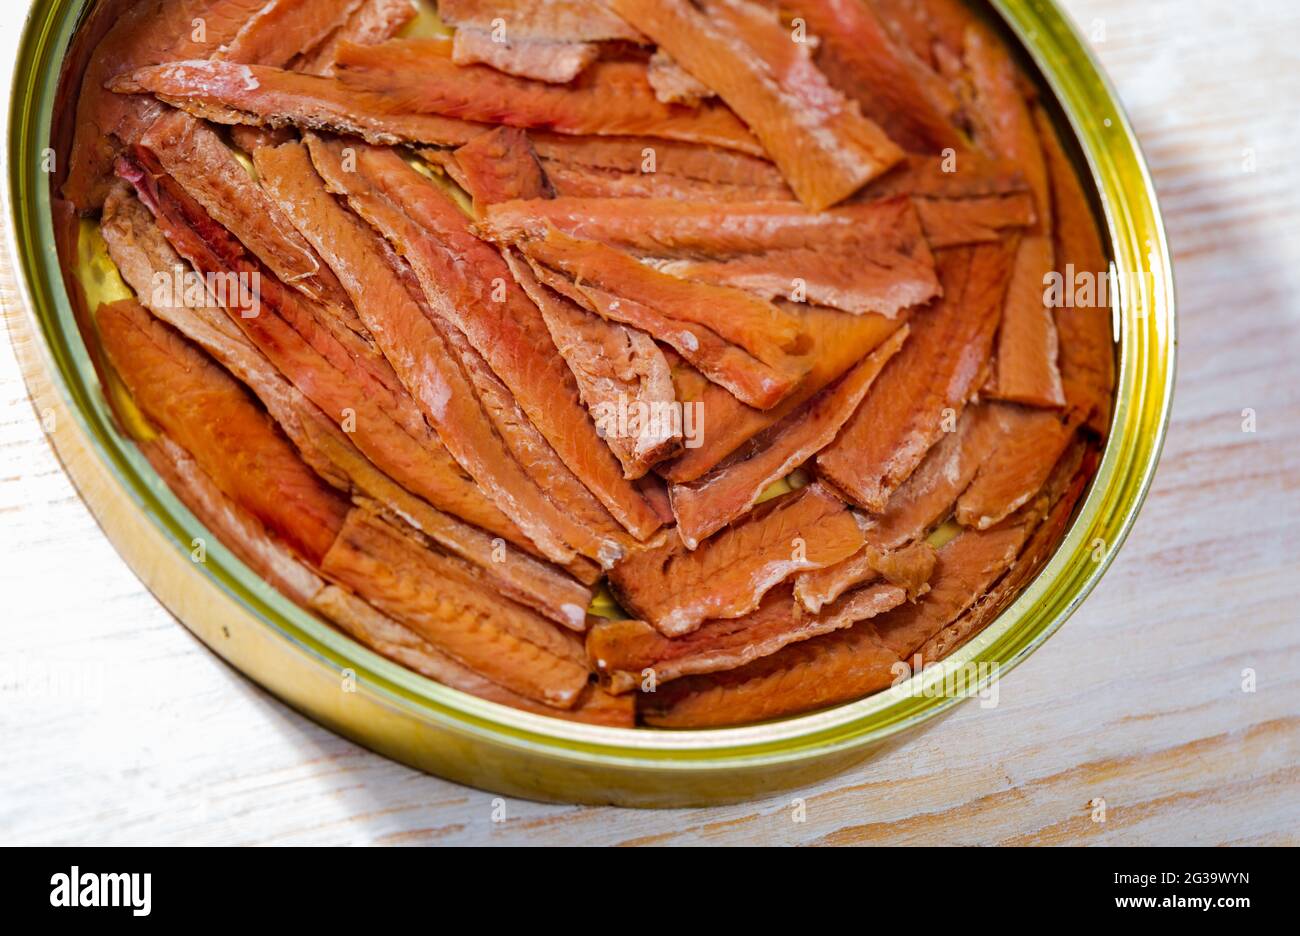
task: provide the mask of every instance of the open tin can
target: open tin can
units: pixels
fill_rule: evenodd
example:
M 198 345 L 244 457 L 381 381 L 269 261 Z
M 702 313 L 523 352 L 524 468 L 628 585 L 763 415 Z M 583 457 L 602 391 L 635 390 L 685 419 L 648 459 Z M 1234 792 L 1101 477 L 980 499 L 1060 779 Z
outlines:
M 1174 290 L 1166 240 L 1152 183 L 1128 119 L 1077 30 L 1051 0 L 992 0 L 987 10 L 1021 54 L 1097 202 L 1120 288 L 1111 298 L 1119 352 L 1111 432 L 1096 475 L 1062 543 L 1034 580 L 990 626 L 938 666 L 877 695 L 813 714 L 739 728 L 691 731 L 604 728 L 532 715 L 439 685 L 371 652 L 281 596 L 211 537 L 205 563 L 191 562 L 191 541 L 202 526 L 169 490 L 113 419 L 87 338 L 94 330 L 78 318 L 59 265 L 49 163 L 58 151 L 57 131 L 71 102 L 59 97 L 62 78 L 84 67 L 86 50 L 74 43 L 94 0 L 34 0 L 7 6 L 0 19 L 17 51 L 7 74 L 4 221 L 20 309 L 9 312 L 14 342 L 31 395 L 61 461 L 108 536 L 142 581 L 200 639 L 243 673 L 310 718 L 388 757 L 462 783 L 519 797 L 638 806 L 682 806 L 733 802 L 811 783 L 866 757 L 886 740 L 920 729 L 961 700 L 951 694 L 925 692 L 918 681 L 942 680 L 948 671 L 1006 674 L 1057 630 L 1100 579 L 1133 523 L 1155 471 L 1169 415 L 1175 363 Z

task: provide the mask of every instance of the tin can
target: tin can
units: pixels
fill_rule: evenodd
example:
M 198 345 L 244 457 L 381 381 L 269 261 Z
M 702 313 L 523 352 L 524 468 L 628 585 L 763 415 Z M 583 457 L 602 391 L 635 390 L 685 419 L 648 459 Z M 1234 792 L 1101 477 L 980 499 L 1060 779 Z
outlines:
M 34 0 L 27 10 L 13 3 L 0 16 L 10 44 L 19 36 L 7 83 L 4 213 L 7 259 L 15 273 L 11 334 L 35 407 L 64 466 L 109 538 L 148 588 L 204 643 L 256 682 L 310 718 L 386 756 L 452 780 L 509 795 L 546 800 L 636 806 L 685 806 L 734 802 L 812 783 L 868 756 L 886 741 L 922 729 L 961 700 L 952 694 L 919 692 L 918 680 L 943 678 L 946 671 L 1006 674 L 1058 630 L 1100 579 L 1133 523 L 1154 475 L 1170 412 L 1176 351 L 1173 278 L 1159 208 L 1143 156 L 1117 97 L 1073 25 L 1051 0 L 993 0 L 986 9 L 1020 51 L 1098 200 L 1115 269 L 1127 271 L 1112 302 L 1119 351 L 1112 428 L 1097 474 L 1062 543 L 1031 584 L 989 627 L 938 667 L 877 695 L 810 715 L 732 729 L 685 731 L 604 728 L 532 715 L 441 686 L 368 651 L 279 595 L 209 535 L 205 563 L 191 562 L 191 543 L 202 527 L 162 482 L 116 424 L 60 269 L 49 172 L 55 133 L 71 102 L 57 100 L 61 71 L 84 68 L 84 60 L 67 54 L 93 0 Z

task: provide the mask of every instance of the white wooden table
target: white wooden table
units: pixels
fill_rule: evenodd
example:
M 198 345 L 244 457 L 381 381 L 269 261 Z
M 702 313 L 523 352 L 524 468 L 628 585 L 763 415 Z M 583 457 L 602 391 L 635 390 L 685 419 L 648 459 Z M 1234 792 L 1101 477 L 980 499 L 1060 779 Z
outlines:
M 1129 108 L 1153 166 L 1175 254 L 1182 350 L 1174 422 L 1159 475 L 1135 531 L 1101 586 L 1062 632 L 1001 683 L 1000 706 L 986 711 L 971 703 L 921 737 L 827 783 L 790 796 L 727 808 L 655 812 L 507 803 L 507 822 L 493 823 L 493 796 L 418 774 L 339 739 L 276 702 L 205 650 L 144 590 L 104 539 L 44 441 L 7 343 L 0 355 L 0 842 L 463 843 L 1300 843 L 1300 188 L 1300 135 L 1294 102 L 1300 97 L 1300 8 L 1291 2 L 1068 0 Z M 793 822 L 792 796 L 806 801 L 806 822 Z M 1244 409 L 1255 410 L 1257 432 L 1242 432 Z M 1097 798 L 1105 800 L 1105 822 L 1092 821 Z M 1242 691 L 1247 669 L 1255 673 L 1256 691 Z

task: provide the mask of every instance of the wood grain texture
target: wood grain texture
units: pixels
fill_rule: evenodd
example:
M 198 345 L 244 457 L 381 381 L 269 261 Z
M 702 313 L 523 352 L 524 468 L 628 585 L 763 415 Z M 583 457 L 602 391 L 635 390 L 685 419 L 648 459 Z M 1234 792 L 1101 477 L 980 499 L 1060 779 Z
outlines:
M 4 597 L 0 668 L 0 842 L 296 842 L 609 844 L 1300 843 L 1300 413 L 1300 131 L 1289 103 L 1300 97 L 1300 8 L 1281 0 L 1250 0 L 1226 8 L 1213 0 L 1067 0 L 1128 106 L 1158 184 L 1175 257 L 1181 345 L 1174 421 L 1157 481 L 1131 537 L 1099 588 L 1064 629 L 1002 683 L 995 709 L 968 703 L 918 737 L 829 782 L 789 796 L 727 808 L 650 812 L 508 802 L 401 768 L 332 735 L 279 704 L 207 652 L 146 593 L 105 541 L 46 445 L 7 344 L 0 351 L 0 592 Z M 1106 820 L 1094 823 L 1092 802 L 1105 799 Z M 1257 691 L 1241 691 L 1246 669 L 1256 673 Z M 1243 432 L 1243 410 L 1255 414 L 1257 432 Z

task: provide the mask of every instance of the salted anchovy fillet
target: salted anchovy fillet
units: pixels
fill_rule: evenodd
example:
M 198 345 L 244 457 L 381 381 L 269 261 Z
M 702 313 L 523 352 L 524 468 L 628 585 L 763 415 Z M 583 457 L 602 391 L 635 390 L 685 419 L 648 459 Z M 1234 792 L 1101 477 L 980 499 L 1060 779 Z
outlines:
M 748 406 L 718 384 L 711 383 L 686 365 L 675 365 L 674 376 L 679 402 L 699 403 L 707 429 L 699 447 L 687 449 L 681 456 L 661 469 L 665 478 L 676 483 L 693 481 L 701 477 L 754 436 L 783 419 L 841 376 L 893 334 L 902 324 L 902 318 L 890 319 L 877 315 L 856 316 L 822 307 L 791 304 L 786 309 L 799 315 L 806 346 L 797 357 L 796 368 L 805 374 L 796 388 L 776 406 L 765 411 Z
M 1114 376 L 1114 353 L 1109 302 L 1102 302 L 1095 285 L 1101 283 L 1109 267 L 1095 220 L 1083 188 L 1045 112 L 1037 108 L 1035 115 L 1047 162 L 1053 201 L 1055 261 L 1064 286 L 1068 274 L 1092 286 L 1091 295 L 1076 298 L 1076 304 L 1063 304 L 1053 309 L 1060 344 L 1058 361 L 1066 403 L 1103 439 L 1108 431 Z
M 669 176 L 717 185 L 783 191 L 785 199 L 793 198 L 777 168 L 765 158 L 719 147 L 643 136 L 572 136 L 542 131 L 530 131 L 530 137 L 537 152 L 549 169 L 556 165 L 597 169 L 613 173 L 652 176 Z
M 263 146 L 277 146 L 283 143 L 295 141 L 297 137 L 297 131 L 291 127 L 271 128 L 241 124 L 229 127 L 230 138 L 234 147 L 250 155 Z
M 1050 232 L 1052 225 L 1050 190 L 1044 157 L 1030 108 L 1022 92 L 1022 80 L 1005 46 L 988 28 L 972 21 L 966 28 L 963 54 L 973 92 L 976 141 L 990 156 L 1006 160 L 1020 168 L 1033 195 L 1040 226 L 1033 233 Z
M 1032 498 L 1040 489 L 1073 436 L 1077 425 L 1075 418 L 1062 418 L 1058 413 L 1009 404 L 989 403 L 990 415 L 996 427 L 997 439 L 993 452 L 983 460 L 972 482 L 957 502 L 956 517 L 964 526 L 985 529 L 1001 521 Z
M 963 0 L 872 0 L 872 4 L 898 40 L 912 50 L 919 60 L 939 70 L 947 57 L 960 55 L 963 48 L 966 28 L 975 19 L 972 10 Z
M 554 194 L 525 132 L 517 128 L 499 127 L 476 138 L 453 152 L 456 174 L 454 180 L 472 196 L 476 211 L 481 214 L 488 205 L 520 199 L 544 198 Z
M 495 38 L 492 30 L 458 28 L 453 37 L 452 61 L 461 66 L 485 65 L 503 73 L 527 79 L 557 84 L 569 83 L 598 58 L 601 49 L 594 43 L 510 38 L 508 30 L 502 40 Z
M 1015 561 L 1030 532 L 1027 523 L 985 531 L 965 531 L 938 550 L 929 590 L 920 601 L 904 605 L 873 621 L 872 625 L 883 643 L 903 659 L 968 609 L 978 596 L 986 592 Z
M 163 101 L 197 116 L 222 124 L 244 124 L 275 127 L 292 125 L 304 129 L 338 132 L 356 136 L 378 145 L 409 143 L 460 146 L 490 127 L 442 116 L 399 110 L 390 99 L 344 84 L 332 77 L 313 75 L 265 66 L 191 60 L 138 69 L 111 79 L 107 86 L 119 95 L 153 94 Z
M 299 55 L 317 46 L 336 30 L 344 25 L 360 5 L 361 0 L 271 0 L 252 18 L 216 57 L 238 63 L 283 67 Z
M 200 346 L 255 393 L 310 466 L 327 481 L 344 492 L 359 491 L 376 500 L 449 551 L 487 570 L 506 594 L 577 630 L 585 628 L 585 610 L 592 596 L 589 588 L 484 531 L 438 510 L 398 485 L 361 454 L 342 430 L 279 373 L 218 306 L 168 304 L 153 292 L 154 277 L 188 270 L 164 238 L 147 209 L 133 197 L 119 190 L 109 196 L 101 228 L 110 254 L 125 279 L 141 297 L 148 297 L 148 309 Z M 594 564 L 589 568 L 570 568 L 589 584 L 600 574 Z
M 579 280 L 653 306 L 683 322 L 703 325 L 762 360 L 781 355 L 800 337 L 798 318 L 772 305 L 732 290 L 701 286 L 658 273 L 619 251 L 611 250 L 603 243 L 592 243 L 588 231 L 577 231 L 572 237 L 561 234 L 565 227 L 581 227 L 580 222 L 565 221 L 581 210 L 559 200 L 532 199 L 491 207 L 482 229 L 487 236 L 504 243 L 521 244 L 530 256 Z M 499 224 L 499 219 L 512 217 L 511 206 L 521 206 L 530 219 L 522 224 Z
M 795 581 L 794 593 L 802 607 L 810 613 L 817 614 L 824 607 L 855 587 L 882 579 L 902 589 L 906 595 L 914 600 L 926 592 L 935 564 L 935 550 L 926 543 L 915 543 L 895 550 L 881 549 L 868 542 L 861 551 L 848 559 L 823 569 L 799 574 Z
M 996 369 L 989 389 L 995 398 L 1042 407 L 1061 407 L 1066 402 L 1057 363 L 1059 339 L 1051 311 L 1044 302 L 1045 284 L 1056 266 L 1051 238 L 1043 235 L 1023 237 L 1019 243 L 1007 292 L 997 343 Z
M 511 251 L 505 255 L 514 276 L 541 311 L 554 342 L 576 378 L 582 399 L 595 421 L 598 431 L 622 464 L 625 478 L 642 478 L 651 466 L 674 455 L 682 447 L 682 423 L 675 415 L 675 395 L 669 365 L 662 351 L 647 334 L 597 316 L 539 282 L 529 265 Z
M 860 106 L 864 115 L 879 125 L 890 138 L 907 150 L 915 152 L 937 152 L 945 148 L 961 149 L 967 144 L 949 116 L 958 109 L 958 101 L 941 79 L 894 39 L 868 3 L 857 0 L 792 0 L 782 5 L 790 15 L 801 18 L 817 44 L 816 63 L 832 84 Z
M 282 209 L 269 199 L 214 131 L 206 124 L 182 112 L 171 111 L 154 123 L 141 139 L 141 144 L 152 152 L 162 167 L 219 223 L 224 226 L 283 282 L 328 308 L 335 319 L 369 340 L 361 321 L 334 274 L 296 230 Z
M 739 201 L 794 200 L 794 196 L 773 164 L 758 157 L 716 147 L 644 137 L 610 137 L 578 136 L 532 131 L 529 136 L 558 195 L 576 197 L 676 198 L 701 201 Z
M 61 190 L 83 215 L 100 207 L 113 184 L 113 164 L 122 146 L 134 143 L 163 109 L 155 100 L 113 94 L 105 84 L 124 72 L 170 60 L 206 58 L 232 39 L 248 18 L 264 5 L 265 0 L 177 0 L 168 4 L 136 3 L 107 31 L 86 66 L 77 103 L 76 128 L 70 156 L 69 174 Z M 195 21 L 201 21 L 204 29 L 196 30 Z
M 631 697 L 616 697 L 594 685 L 583 689 L 572 709 L 557 709 L 500 686 L 447 654 L 414 630 L 390 618 L 344 589 L 332 585 L 323 587 L 315 596 L 310 606 L 354 639 L 397 663 L 447 686 L 488 700 L 531 712 L 569 720 L 616 727 L 632 727 L 635 719 L 634 702 Z
M 809 402 L 757 436 L 701 479 L 670 487 L 670 498 L 682 541 L 691 548 L 750 510 L 767 488 L 830 444 L 860 403 L 885 365 L 901 349 L 909 331 L 904 325 L 837 382 L 814 397 Z
M 513 243 L 529 259 L 542 282 L 602 317 L 638 328 L 669 345 L 705 375 L 751 405 L 764 409 L 774 406 L 796 386 L 803 366 L 785 351 L 799 339 L 797 318 L 743 292 L 684 280 L 648 268 L 629 255 L 599 242 L 577 239 L 551 228 L 543 238 L 520 238 Z
M 818 614 L 808 614 L 792 599 L 788 587 L 770 591 L 758 609 L 743 618 L 708 622 L 689 635 L 670 640 L 650 626 L 640 621 L 609 621 L 598 623 L 587 634 L 587 651 L 592 665 L 615 693 L 625 693 L 653 679 L 654 686 L 687 676 L 733 669 L 774 653 L 791 644 L 838 630 L 891 610 L 906 601 L 906 592 L 897 586 L 882 584 L 860 589 Z
M 136 444 L 163 480 L 205 528 L 252 570 L 291 600 L 307 608 L 324 585 L 323 581 L 256 518 L 224 493 L 189 454 L 164 433 Z
M 230 302 L 223 306 L 229 317 L 296 387 L 331 417 L 351 428 L 354 443 L 392 478 L 435 506 L 513 541 L 528 541 L 505 515 L 482 493 L 445 450 L 383 359 L 376 361 L 349 348 L 318 321 L 302 301 L 250 259 L 239 244 L 159 170 L 142 168 L 151 155 L 141 149 L 136 152 L 137 162 L 119 160 L 119 173 L 133 185 L 174 247 L 201 275 L 258 275 L 260 288 L 255 311 Z
M 293 70 L 319 75 L 331 75 L 339 46 L 344 42 L 371 44 L 389 40 L 417 15 L 418 9 L 414 0 L 363 0 L 343 25 L 336 29 L 316 47 L 306 52 L 291 63 Z
M 380 611 L 403 624 L 437 648 L 507 689 L 548 705 L 563 708 L 574 707 L 588 682 L 588 672 L 578 638 L 497 594 L 470 565 L 423 547 L 368 511 L 356 508 L 348 515 L 342 530 L 320 565 L 325 575 L 355 592 Z
M 495 431 L 473 384 L 463 371 L 454 351 L 389 264 L 378 235 L 331 197 L 301 143 L 259 150 L 255 158 L 262 182 L 339 276 L 369 328 L 409 392 L 452 455 L 492 498 L 535 542 L 564 551 L 565 534 L 569 532 L 568 515 L 551 503 Z M 574 625 L 582 626 L 574 611 Z
M 611 7 L 665 50 L 688 72 L 714 91 L 742 118 L 760 140 L 802 202 L 817 211 L 841 201 L 902 158 L 904 152 L 830 84 L 812 62 L 807 43 L 795 42 L 772 9 L 742 0 L 710 0 L 699 8 L 686 0 L 611 0 Z
M 895 195 L 907 195 L 919 198 L 960 199 L 1006 195 L 1028 191 L 1028 186 L 1019 167 L 1010 161 L 994 159 L 972 150 L 948 156 L 937 153 L 933 155 L 910 154 L 888 172 L 874 180 L 853 197 L 852 202 L 871 201 Z
M 378 278 L 388 285 L 356 286 L 360 297 L 371 291 L 389 294 L 390 300 L 366 306 L 384 336 L 385 351 L 393 356 L 432 425 L 458 462 L 550 557 L 563 559 L 573 551 L 606 564 L 634 542 L 557 456 L 489 366 L 454 325 L 425 304 L 418 283 L 404 285 L 384 260 L 382 269 L 374 267 L 383 254 L 385 242 L 370 227 L 336 206 L 303 153 L 297 153 L 297 178 L 309 182 L 317 200 L 334 207 L 339 229 L 365 248 L 362 262 L 353 257 L 354 277 Z M 335 190 L 346 186 L 353 195 L 375 197 L 359 173 L 348 173 L 332 149 L 315 147 L 315 163 Z M 301 212 L 303 225 L 314 225 L 312 212 Z M 322 231 L 317 236 L 333 239 Z
M 958 498 L 970 484 L 979 468 L 995 449 L 1000 437 L 999 426 L 989 406 L 981 402 L 964 409 L 952 432 L 947 432 L 927 453 L 918 467 L 891 496 L 883 513 L 873 517 L 866 534 L 867 543 L 883 549 L 896 549 L 924 536 L 949 515 Z
M 1086 452 L 1081 442 L 1073 446 L 1062 458 L 1039 497 L 1042 503 L 1034 507 L 1043 517 L 1011 569 L 995 586 L 979 597 L 961 617 L 932 636 L 913 653 L 919 666 L 938 660 L 954 651 L 991 622 L 1038 572 L 1053 553 L 1065 532 L 1075 507 L 1095 469 L 1095 451 Z
M 855 553 L 863 543 L 861 529 L 843 503 L 815 485 L 766 502 L 739 521 L 691 552 L 672 531 L 663 545 L 634 552 L 610 572 L 610 583 L 623 606 L 667 636 L 674 637 L 693 632 L 707 619 L 740 617 L 756 608 L 765 593 L 796 573 L 833 564 Z
M 869 622 L 791 645 L 737 669 L 676 680 L 652 693 L 641 693 L 636 697 L 641 720 L 653 728 L 707 728 L 741 724 L 801 713 L 848 701 L 890 687 L 900 671 L 898 656 L 879 640 Z
M 1031 195 L 1023 193 L 958 199 L 914 198 L 913 202 L 926 238 L 931 248 L 936 249 L 999 241 L 1018 228 L 1029 227 L 1035 219 Z
M 638 539 L 647 539 L 661 526 L 656 516 L 623 474 L 617 460 L 603 444 L 582 405 L 574 378 L 556 349 L 539 310 L 515 282 L 501 254 L 472 234 L 465 217 L 449 198 L 390 151 L 356 145 L 356 172 L 339 171 L 337 145 L 314 139 L 310 142 L 317 167 L 324 173 L 332 191 L 348 194 L 351 206 L 382 233 L 411 264 L 434 314 L 455 326 L 510 392 L 521 410 L 563 463 L 620 525 Z M 608 553 L 601 560 L 606 564 L 617 556 Z
M 1058 338 L 1052 313 L 1044 301 L 1045 276 L 1055 269 L 1051 197 L 1043 151 L 1030 108 L 1023 95 L 1018 71 L 1000 40 L 980 24 L 972 23 L 966 29 L 964 55 L 974 93 L 977 142 L 992 154 L 1020 165 L 1033 194 L 1037 220 L 1019 244 L 998 337 L 996 370 L 988 389 L 994 397 L 1037 406 L 1060 407 L 1065 401 L 1058 365 Z
M 311 470 L 239 384 L 169 326 L 159 321 L 132 299 L 101 306 L 95 318 L 109 358 L 144 415 L 193 458 L 215 485 L 306 561 L 316 565 L 334 541 L 348 510 L 348 503 Z
M 855 503 L 876 514 L 884 510 L 891 494 L 906 480 L 944 431 L 945 417 L 954 420 L 979 384 L 985 372 L 1005 288 L 1009 259 L 1005 245 L 981 245 L 940 254 L 939 269 L 945 295 L 934 306 L 911 317 L 911 336 L 901 352 L 891 362 L 834 444 L 822 451 L 817 460 L 818 472 Z
M 653 276 L 674 279 L 642 266 L 629 256 L 596 242 L 576 240 L 552 231 L 545 240 L 525 240 L 518 245 L 530 262 L 539 281 L 578 304 L 611 321 L 625 323 L 672 347 L 702 374 L 753 406 L 766 409 L 775 405 L 796 387 L 801 372 L 800 363 L 781 353 L 770 355 L 774 363 L 770 365 L 706 326 L 672 317 L 669 312 L 717 311 L 699 303 L 700 292 L 685 281 L 676 281 L 660 292 L 667 304 L 650 304 L 628 296 Z M 673 301 L 672 292 L 695 292 L 695 300 L 678 305 Z M 593 277 L 611 286 L 607 289 L 589 283 Z
M 643 477 L 651 465 L 675 454 L 681 447 L 681 422 L 673 410 L 674 392 L 668 364 L 661 350 L 647 334 L 601 318 L 539 282 L 528 263 L 508 248 L 503 254 L 514 278 L 540 311 L 554 343 L 575 377 L 582 400 L 596 422 L 597 430 L 618 459 L 628 480 Z M 462 177 L 461 186 L 472 193 L 477 206 L 513 198 L 548 198 L 551 189 L 522 130 L 504 127 L 483 136 L 456 151 L 456 164 Z
M 542 159 L 543 166 L 557 194 L 564 197 L 599 198 L 664 198 L 696 201 L 711 200 L 719 203 L 792 197 L 782 182 L 777 188 L 762 188 L 701 181 L 664 172 L 650 173 L 614 171 L 580 165 L 560 163 L 554 160 Z
M 516 38 L 585 41 L 622 40 L 632 42 L 645 42 L 644 37 L 610 10 L 602 0 L 439 0 L 438 12 L 443 21 L 451 26 L 492 30 L 498 20 L 505 38 Z
M 447 40 L 394 40 L 373 46 L 342 45 L 336 71 L 347 87 L 376 94 L 398 103 L 406 112 L 441 115 L 448 118 L 550 130 L 572 134 L 615 135 L 644 135 L 720 146 L 762 156 L 762 148 L 733 112 L 717 104 L 693 108 L 660 103 L 648 82 L 644 62 L 600 60 L 583 71 L 573 82 L 561 86 L 514 77 L 484 66 L 457 66 L 451 59 Z
M 891 315 L 906 307 L 928 301 L 938 293 L 931 255 L 911 201 L 900 198 L 813 214 L 795 203 L 770 202 L 734 203 L 722 207 L 712 202 L 661 199 L 573 198 L 502 203 L 489 209 L 483 227 L 490 236 L 508 240 L 526 236 L 543 237 L 548 227 L 625 249 L 655 260 L 655 267 L 674 276 L 744 289 L 767 299 L 783 297 L 839 308 L 853 313 L 874 312 Z
M 660 48 L 652 56 L 648 67 L 647 78 L 654 90 L 658 99 L 665 103 L 684 104 L 688 106 L 697 106 L 703 101 L 716 95 L 713 91 L 682 68 Z

